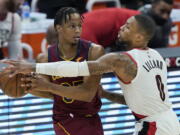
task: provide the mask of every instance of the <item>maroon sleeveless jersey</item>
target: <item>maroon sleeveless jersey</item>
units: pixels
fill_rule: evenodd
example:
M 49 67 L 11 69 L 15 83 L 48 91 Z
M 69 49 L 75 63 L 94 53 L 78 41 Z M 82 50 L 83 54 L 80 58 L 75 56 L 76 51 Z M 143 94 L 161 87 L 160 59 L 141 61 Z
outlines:
M 97 114 L 100 109 L 102 104 L 99 96 L 97 93 L 91 102 L 85 102 L 71 99 L 57 95 L 54 95 L 53 115 L 53 118 L 54 122 L 60 121 L 64 116 L 68 116 L 70 114 L 86 117 L 91 116 Z M 69 87 L 70 86 L 76 86 L 83 83 L 83 77 L 65 77 L 55 76 L 51 76 L 51 81 L 54 83 L 65 86 Z M 81 61 L 88 60 L 88 55 L 89 49 L 92 43 L 81 39 L 78 44 L 78 47 L 76 55 L 72 60 L 73 61 Z M 64 61 L 65 60 L 60 57 L 60 53 L 57 45 L 52 45 L 48 50 L 48 62 Z

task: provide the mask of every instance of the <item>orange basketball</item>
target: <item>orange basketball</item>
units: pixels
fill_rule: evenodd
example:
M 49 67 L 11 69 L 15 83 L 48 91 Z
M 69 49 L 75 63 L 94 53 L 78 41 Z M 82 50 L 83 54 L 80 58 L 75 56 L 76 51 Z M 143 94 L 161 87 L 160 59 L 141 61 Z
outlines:
M 21 79 L 20 81 L 21 77 L 26 76 L 22 74 L 17 74 L 17 75 L 11 78 L 9 78 L 9 75 L 5 75 L 1 76 L 0 80 L 1 86 L 1 88 L 5 95 L 9 95 L 8 96 L 17 98 L 18 97 L 22 97 L 22 96 L 26 95 L 25 90 L 26 89 L 21 87 L 22 82 Z

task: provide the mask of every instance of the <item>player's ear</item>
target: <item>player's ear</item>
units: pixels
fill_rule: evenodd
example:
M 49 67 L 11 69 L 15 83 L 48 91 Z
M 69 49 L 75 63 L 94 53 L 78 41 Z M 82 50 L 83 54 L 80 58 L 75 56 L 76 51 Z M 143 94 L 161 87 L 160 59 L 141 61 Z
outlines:
M 138 33 L 135 35 L 136 42 L 142 42 L 144 40 L 144 36 L 142 34 Z
M 57 32 L 60 32 L 62 28 L 61 25 L 56 25 L 55 28 Z

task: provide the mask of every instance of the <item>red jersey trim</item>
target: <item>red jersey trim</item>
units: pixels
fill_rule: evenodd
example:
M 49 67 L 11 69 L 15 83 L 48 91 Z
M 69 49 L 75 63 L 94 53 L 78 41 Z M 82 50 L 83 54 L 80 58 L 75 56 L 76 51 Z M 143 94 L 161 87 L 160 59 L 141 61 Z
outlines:
M 142 128 L 138 133 L 138 135 L 155 135 L 156 131 L 157 131 L 157 127 L 156 122 L 151 122 L 143 121 L 142 124 Z
M 59 122 L 56 124 L 63 130 L 66 135 L 71 135 Z
M 156 131 L 157 131 L 157 127 L 156 122 L 149 122 L 149 129 L 147 133 L 147 135 L 155 135 Z
M 135 118 L 138 122 L 139 120 L 144 118 L 148 116 L 138 114 L 134 112 L 131 113 L 135 116 Z
M 114 73 L 118 78 L 119 80 L 125 84 L 130 84 L 132 82 L 126 82 L 121 79 L 116 73 Z
M 138 133 L 143 133 L 145 135 L 155 135 L 157 128 L 156 122 L 147 122 L 145 121 L 143 125 L 143 127 L 141 131 Z M 136 117 L 134 118 L 138 121 L 142 119 L 147 117 L 148 116 L 141 115 L 134 112 L 131 113 Z
M 136 60 L 127 52 L 122 53 L 124 54 L 130 57 L 130 58 L 136 65 L 137 67 L 137 63 Z

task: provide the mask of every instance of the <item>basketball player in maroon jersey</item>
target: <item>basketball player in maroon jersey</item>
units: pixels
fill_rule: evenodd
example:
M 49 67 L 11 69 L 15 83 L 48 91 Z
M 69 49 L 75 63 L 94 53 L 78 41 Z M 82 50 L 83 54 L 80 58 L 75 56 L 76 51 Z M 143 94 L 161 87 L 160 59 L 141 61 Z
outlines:
M 68 86 L 78 86 L 80 83 L 79 90 L 84 89 L 84 92 L 73 91 L 73 95 L 78 95 L 73 99 L 67 98 L 60 95 L 56 91 L 52 92 L 44 92 L 31 91 L 32 94 L 43 97 L 47 97 L 53 99 L 54 99 L 53 112 L 53 119 L 54 129 L 57 135 L 103 135 L 103 131 L 101 122 L 98 113 L 100 109 L 101 105 L 101 101 L 99 96 L 97 90 L 100 80 L 100 76 L 82 77 L 71 77 L 50 76 L 50 80 L 54 83 L 60 85 L 67 86 L 63 88 L 66 92 L 69 89 L 74 89 Z M 58 33 L 58 44 L 52 46 L 48 48 L 48 57 L 46 58 L 48 62 L 65 61 L 63 60 L 72 61 L 78 61 L 78 62 L 86 60 L 94 60 L 103 55 L 105 50 L 100 46 L 85 40 L 80 39 L 81 30 L 81 26 L 83 21 L 83 19 L 75 8 L 67 7 L 59 10 L 56 15 L 54 23 L 54 27 Z M 92 89 L 88 85 L 92 83 L 97 87 Z

